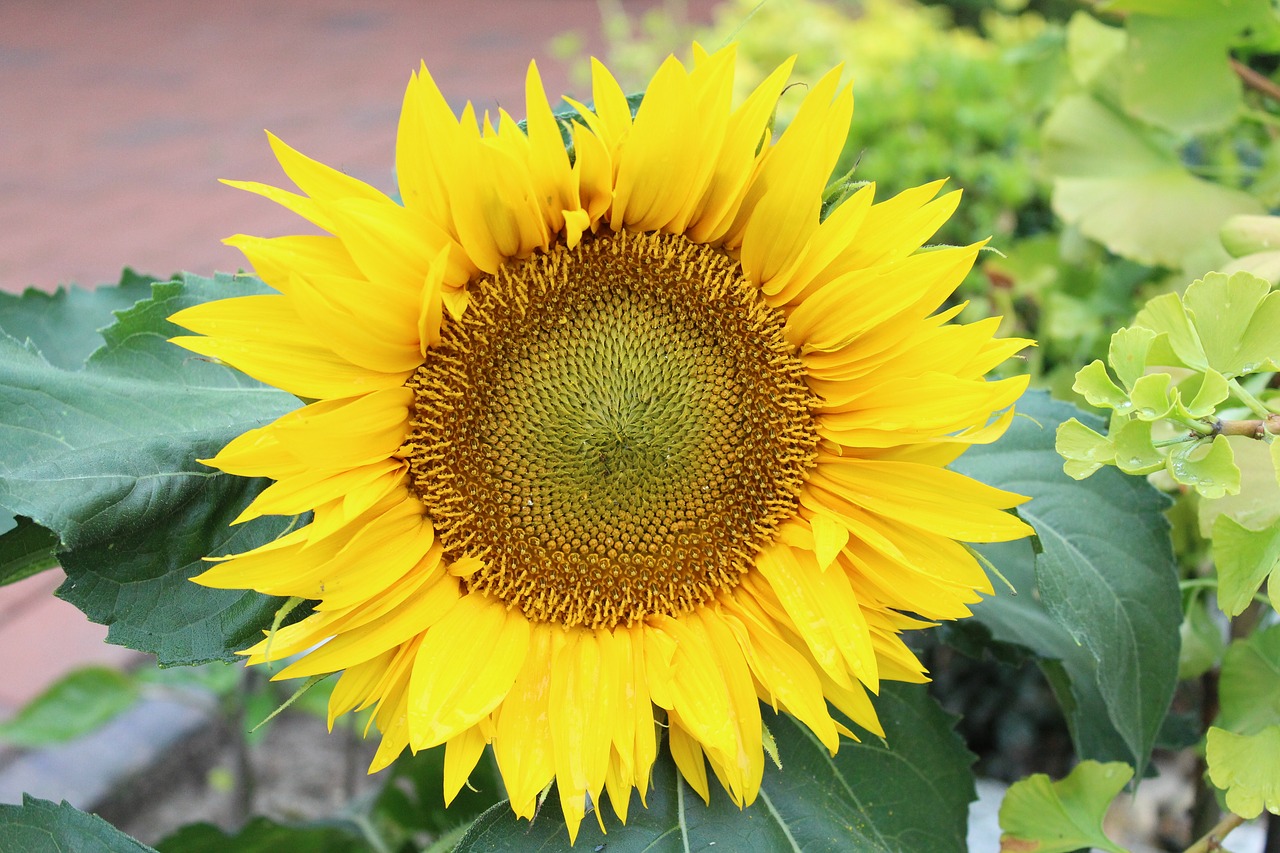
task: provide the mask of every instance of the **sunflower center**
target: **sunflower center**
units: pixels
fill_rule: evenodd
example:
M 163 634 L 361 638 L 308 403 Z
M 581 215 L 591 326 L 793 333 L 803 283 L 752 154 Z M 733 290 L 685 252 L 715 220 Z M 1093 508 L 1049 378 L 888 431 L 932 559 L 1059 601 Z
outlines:
M 532 620 L 600 628 L 631 624 L 652 614 L 682 613 L 735 586 L 795 507 L 799 488 L 814 459 L 817 438 L 803 366 L 782 335 L 782 314 L 768 307 L 735 261 L 716 250 L 673 235 L 606 232 L 569 250 L 562 247 L 511 265 L 472 284 L 467 312 L 459 322 L 446 318 L 440 342 L 407 384 L 416 393 L 410 435 L 402 451 L 409 462 L 412 487 L 429 511 L 447 555 L 464 569 L 467 588 L 500 597 Z

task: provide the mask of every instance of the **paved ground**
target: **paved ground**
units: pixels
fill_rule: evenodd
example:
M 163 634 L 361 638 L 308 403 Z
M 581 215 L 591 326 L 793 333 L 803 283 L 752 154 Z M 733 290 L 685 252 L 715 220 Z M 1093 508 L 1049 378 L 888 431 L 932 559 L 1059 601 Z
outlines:
M 143 0 L 92 3 L 69 0 L 5 0 L 0 5 L 0 289 L 114 282 L 125 264 L 158 276 L 185 269 L 205 274 L 239 267 L 241 256 L 218 241 L 239 232 L 268 236 L 297 232 L 300 221 L 268 201 L 217 184 L 222 177 L 283 183 L 262 131 L 268 127 L 298 149 L 387 190 L 391 189 L 395 123 L 407 77 L 424 58 L 449 99 L 523 113 L 523 75 L 529 59 L 537 59 L 549 94 L 570 91 L 570 67 L 552 55 L 550 41 L 567 30 L 579 30 L 590 50 L 600 48 L 598 0 L 371 0 L 358 4 L 332 0 L 221 0 L 217 3 Z M 49 595 L 62 579 L 50 572 L 0 590 L 0 719 L 69 669 L 90 662 L 126 664 L 137 657 L 102 642 L 106 628 L 90 624 L 77 610 Z M 712 0 L 689 0 L 692 16 L 706 18 Z M 644 10 L 661 0 L 627 1 L 628 11 Z

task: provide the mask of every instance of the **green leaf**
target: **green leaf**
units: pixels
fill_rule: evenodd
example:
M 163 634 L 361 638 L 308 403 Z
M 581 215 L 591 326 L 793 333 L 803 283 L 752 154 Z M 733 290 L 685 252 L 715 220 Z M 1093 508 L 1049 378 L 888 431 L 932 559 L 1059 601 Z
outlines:
M 1214 369 L 1207 369 L 1202 372 L 1198 372 L 1179 383 L 1178 390 L 1179 413 L 1185 417 L 1194 419 L 1211 417 L 1215 412 L 1217 406 L 1229 397 L 1230 389 L 1226 379 Z M 1189 404 L 1182 402 L 1190 398 Z
M 1193 487 L 1203 497 L 1212 499 L 1239 492 L 1241 484 L 1241 472 L 1235 461 L 1231 444 L 1225 435 L 1217 435 L 1208 443 L 1201 441 L 1171 453 L 1166 460 L 1166 467 L 1173 479 L 1181 484 Z
M 56 535 L 25 518 L 20 517 L 15 519 L 13 527 L 0 533 L 0 586 L 11 584 L 58 565 L 56 551 L 58 542 Z
M 1205 0 L 1107 0 L 1099 4 L 1099 8 L 1107 12 L 1155 15 L 1166 17 L 1199 17 L 1204 14 Z M 1218 2 L 1219 7 L 1225 4 Z
M 56 804 L 24 795 L 22 805 L 0 804 L 0 853 L 133 853 L 156 853 L 153 849 L 138 842 L 116 829 L 99 817 L 79 811 L 67 803 Z
M 1280 250 L 1280 216 L 1266 215 L 1241 215 L 1230 217 L 1222 225 L 1218 234 L 1225 250 L 1235 258 L 1239 258 L 1249 255 Z
M 1178 674 L 1179 681 L 1197 677 L 1217 665 L 1227 647 L 1221 627 L 1210 612 L 1210 606 L 1205 599 L 1197 597 L 1189 605 L 1180 628 L 1181 645 Z
M 191 824 L 181 828 L 158 843 L 159 853 L 225 853 L 230 850 L 239 853 L 277 853 L 282 850 L 291 853 L 371 853 L 375 849 L 366 842 L 355 825 L 342 821 L 317 821 L 305 824 L 282 824 L 265 817 L 254 817 L 237 832 L 228 832 L 219 827 L 206 823 Z
M 1172 389 L 1172 377 L 1166 373 L 1155 373 L 1142 376 L 1136 380 L 1131 393 L 1131 398 L 1134 408 L 1133 414 L 1142 420 L 1151 421 L 1163 418 L 1174 408 L 1175 400 Z
M 1075 415 L 1087 427 L 1101 422 L 1040 392 L 1028 392 L 1017 406 L 1028 418 L 1016 418 L 1006 435 L 991 445 L 974 447 L 952 466 L 963 474 L 1032 498 L 1018 513 L 1036 529 L 1041 553 L 1024 542 L 980 546 L 979 550 L 1015 585 L 1017 596 L 997 584 L 996 595 L 974 606 L 974 617 L 989 629 L 996 640 L 1018 644 L 1037 654 L 1061 701 L 1080 757 L 1102 760 L 1123 760 L 1143 769 L 1176 687 L 1182 607 L 1165 509 L 1169 501 L 1144 480 L 1106 469 L 1085 483 L 1076 483 L 1063 473 L 1054 446 L 1054 428 Z
M 1071 73 L 1082 86 L 1090 87 L 1103 76 L 1122 55 L 1127 43 L 1127 35 L 1123 29 L 1106 25 L 1084 11 L 1076 11 L 1069 20 L 1067 27 L 1067 53 Z
M 1233 618 L 1244 611 L 1263 582 L 1270 575 L 1280 571 L 1280 520 L 1260 529 L 1252 529 L 1239 523 L 1228 514 L 1217 515 L 1213 523 L 1212 551 L 1219 578 L 1218 601 L 1223 612 Z
M 1219 267 L 1218 271 L 1228 275 L 1240 272 L 1246 272 L 1264 280 L 1273 286 L 1280 283 L 1280 251 L 1274 250 L 1249 254 L 1238 257 Z
M 240 553 L 270 542 L 287 531 L 296 520 L 270 517 L 231 527 L 230 523 L 268 482 L 221 475 L 209 479 L 198 498 L 176 506 L 161 526 L 132 531 L 98 547 L 82 547 L 64 554 L 62 564 L 68 578 L 56 594 L 82 610 L 93 621 L 108 625 L 107 641 L 156 655 L 161 666 L 204 664 L 208 662 L 241 660 L 235 652 L 257 642 L 284 600 L 246 591 L 210 589 L 188 580 L 208 568 L 206 555 Z M 308 608 L 296 608 L 285 624 L 293 623 L 310 612 Z
M 591 814 L 584 820 L 574 849 L 615 853 L 681 853 L 691 850 L 876 851 L 930 850 L 942 853 L 966 851 L 967 804 L 974 796 L 969 753 L 951 730 L 953 719 L 939 709 L 922 686 L 885 683 L 876 704 L 886 731 L 886 744 L 872 738 L 860 743 L 844 742 L 834 757 L 801 725 L 785 714 L 770 722 L 783 762 L 782 771 L 767 765 L 759 797 L 755 803 L 741 812 L 713 780 L 710 807 L 681 779 L 665 749 L 654 767 L 647 810 L 633 797 L 627 824 L 622 827 L 610 813 L 604 818 L 608 833 L 603 836 Z M 531 825 L 517 820 L 504 802 L 480 816 L 456 849 L 457 853 L 568 849 L 568 835 L 554 795 L 550 796 Z
M 1127 392 L 1115 384 L 1108 373 L 1104 364 L 1099 360 L 1095 360 L 1077 372 L 1072 389 L 1083 396 L 1090 405 L 1128 413 L 1132 406 Z
M 1152 138 L 1148 130 L 1088 95 L 1074 95 L 1061 99 L 1042 128 L 1045 166 L 1053 178 L 1052 208 L 1066 221 L 1117 254 L 1147 264 L 1181 268 L 1192 258 L 1223 254 L 1218 238 L 1218 225 L 1229 216 L 1241 213 L 1263 213 L 1261 204 L 1246 193 L 1204 180 L 1189 173 L 1174 152 Z
M 0 742 L 23 747 L 38 747 L 72 740 L 97 729 L 130 707 L 137 700 L 138 688 L 134 681 L 120 672 L 103 667 L 86 667 L 72 672 L 60 679 L 25 706 L 12 718 L 0 724 Z
M 1229 48 L 1236 39 L 1241 21 L 1223 13 L 1222 3 L 1201 3 L 1202 15 L 1195 17 L 1160 17 L 1134 14 L 1125 22 L 1129 37 L 1120 96 L 1125 109 L 1139 119 L 1177 133 L 1190 134 L 1220 130 L 1234 122 L 1243 104 L 1241 83 L 1229 64 Z M 1259 0 L 1247 0 L 1256 7 Z
M 1002 829 L 1001 850 L 1010 853 L 1070 853 L 1081 848 L 1096 848 L 1115 853 L 1128 853 L 1125 849 L 1112 842 L 1103 831 L 1102 823 L 1110 804 L 1134 775 L 1133 767 L 1120 762 L 1102 764 L 1094 761 L 1083 761 L 1063 779 L 1053 783 L 1046 774 L 1036 774 L 1015 783 L 1008 789 L 999 811 L 999 821 Z
M 1275 772 L 1280 765 L 1280 725 L 1275 725 L 1253 735 L 1238 735 L 1213 726 L 1207 732 L 1206 756 L 1210 780 L 1226 793 L 1226 804 L 1231 811 L 1247 819 L 1258 818 L 1264 807 L 1273 814 L 1280 814 L 1280 775 Z
M 1270 446 L 1254 439 L 1242 437 L 1228 437 L 1241 473 L 1241 484 L 1239 493 L 1210 500 L 1200 500 L 1198 508 L 1200 536 L 1212 538 L 1216 518 L 1222 514 L 1227 514 L 1240 524 L 1252 530 L 1262 530 L 1280 519 L 1280 482 L 1277 478 L 1272 457 L 1279 445 L 1280 441 L 1272 442 Z
M 1150 330 L 1137 326 L 1118 329 L 1111 337 L 1108 352 L 1108 362 L 1126 388 L 1133 388 L 1138 379 L 1144 375 L 1149 351 L 1156 334 Z
M 161 665 L 227 659 L 269 621 L 277 602 L 253 593 L 207 590 L 186 581 L 201 568 L 201 557 L 255 547 L 273 539 L 297 520 L 270 518 L 228 529 L 227 524 L 266 483 L 221 475 L 194 460 L 211 456 L 234 437 L 296 408 L 298 399 L 205 360 L 193 358 L 166 340 L 179 330 L 165 319 L 180 308 L 215 298 L 263 291 L 263 285 L 251 279 L 221 276 L 213 281 L 188 275 L 183 282 L 156 284 L 151 299 L 138 304 L 103 333 L 107 342 L 80 371 L 62 370 L 7 336 L 0 338 L 0 469 L 0 505 L 58 535 L 69 580 L 58 593 L 96 620 L 111 625 L 108 640 L 159 655 Z
M 1280 626 L 1273 626 L 1265 630 L 1256 631 L 1246 639 L 1234 641 L 1228 648 L 1223 660 L 1219 689 L 1220 711 L 1218 725 L 1237 734 L 1252 735 L 1267 727 L 1280 724 Z
M 1229 378 L 1265 370 L 1280 370 L 1280 292 L 1272 292 L 1269 282 L 1246 272 L 1238 272 L 1228 276 L 1221 273 L 1210 273 L 1190 285 L 1181 297 L 1176 292 L 1151 299 L 1134 320 L 1134 325 L 1168 334 L 1168 343 L 1173 355 L 1172 366 L 1184 366 L 1200 370 L 1210 368 Z
M 190 278 L 186 284 L 170 283 L 155 285 L 155 297 L 126 312 L 105 334 L 112 345 L 97 351 L 83 371 L 65 371 L 51 365 L 36 352 L 0 336 L 0 446 L 7 448 L 0 460 L 0 504 L 57 533 L 68 549 L 121 537 L 127 531 L 163 526 L 167 516 L 183 503 L 196 498 L 217 474 L 194 460 L 212 455 L 232 438 L 296 408 L 297 399 L 210 362 L 189 358 L 166 339 L 180 330 L 163 319 L 180 308 L 216 297 L 258 292 L 262 286 L 246 280 L 225 278 L 215 282 Z
M 19 341 L 29 340 L 52 365 L 69 370 L 79 369 L 91 353 L 104 344 L 99 331 L 113 322 L 113 312 L 122 311 L 151 295 L 151 286 L 157 279 L 125 269 L 117 286 L 105 285 L 90 289 L 73 286 L 50 293 L 28 288 L 22 295 L 0 293 L 0 329 Z
M 1055 436 L 1055 452 L 1066 460 L 1063 465 L 1064 472 L 1076 480 L 1085 479 L 1105 465 L 1115 463 L 1116 449 L 1111 438 L 1103 435 L 1072 418 L 1058 426 Z
M 1112 425 L 1117 467 L 1127 474 L 1144 475 L 1163 468 L 1165 463 L 1165 455 L 1153 445 L 1151 421 L 1130 418 L 1121 421 L 1117 427 L 1114 418 Z

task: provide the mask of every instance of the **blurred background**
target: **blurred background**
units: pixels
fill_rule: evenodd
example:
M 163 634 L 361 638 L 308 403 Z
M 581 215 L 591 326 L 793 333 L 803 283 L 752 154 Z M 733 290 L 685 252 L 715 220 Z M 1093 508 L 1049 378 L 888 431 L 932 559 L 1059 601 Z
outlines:
M 856 87 L 852 133 L 835 174 L 878 183 L 877 198 L 942 177 L 966 193 L 959 211 L 936 239 L 958 245 L 990 238 L 992 247 L 961 289 L 967 317 L 1001 315 L 1001 333 L 1040 341 L 1016 368 L 1067 400 L 1075 370 L 1105 353 L 1109 338 L 1149 295 L 1174 289 L 1229 260 L 1217 236 L 1225 216 L 1280 208 L 1280 88 L 1271 83 L 1280 46 L 1238 43 L 1188 18 L 1184 50 L 1169 64 L 1132 62 L 1140 40 L 1124 45 L 1123 20 L 1094 3 L 1065 0 L 418 0 L 223 2 L 4 0 L 0 4 L 0 292 L 115 283 L 126 266 L 150 276 L 237 270 L 243 259 L 219 240 L 237 233 L 270 236 L 299 233 L 306 225 L 270 201 L 220 185 L 219 177 L 287 185 L 268 148 L 265 128 L 304 153 L 391 193 L 396 121 L 408 76 L 423 60 L 456 111 L 466 102 L 523 116 L 523 81 L 528 62 L 536 59 L 548 93 L 590 101 L 588 56 L 603 58 L 629 91 L 639 90 L 668 52 L 687 57 L 693 37 L 712 48 L 738 40 L 740 94 L 793 53 L 800 88 L 840 62 Z M 261 719 L 288 696 L 221 672 L 187 679 L 214 702 L 183 723 L 178 705 L 155 711 L 147 724 L 110 728 L 123 710 L 169 686 L 116 677 L 144 662 L 143 656 L 102 642 L 107 631 L 51 595 L 62 576 L 46 572 L 0 590 L 0 722 L 73 670 L 106 666 L 59 699 L 61 709 L 102 704 L 97 716 L 49 728 L 95 732 L 96 746 L 24 753 L 0 736 L 0 803 L 22 788 L 104 813 L 145 841 L 197 816 L 234 823 L 253 797 L 235 788 L 246 758 L 245 720 Z M 963 622 L 942 646 L 928 639 L 920 652 L 939 676 L 935 689 L 950 709 L 964 712 L 962 727 L 986 777 L 1011 780 L 1032 772 L 1066 773 L 1071 759 L 1069 736 L 1044 678 L 1013 653 L 1003 666 L 955 653 L 967 646 Z M 169 741 L 209 729 L 214 718 L 227 726 L 183 752 L 205 784 L 170 818 L 130 823 L 147 791 L 120 775 L 147 775 L 146 762 L 121 770 L 124 752 L 148 750 L 153 762 Z M 1167 766 L 1169 786 L 1150 780 L 1123 820 L 1133 850 L 1182 849 L 1193 768 Z M 287 758 L 331 748 L 330 763 L 275 767 L 286 784 L 326 777 L 358 780 L 365 758 L 354 735 L 324 739 L 274 726 L 258 738 Z M 259 797 L 255 808 L 294 816 L 324 814 L 356 790 L 355 782 Z M 1191 573 L 1206 549 L 1191 514 L 1179 526 L 1179 557 Z M 783 95 L 777 120 L 787 122 L 804 89 Z M 1224 71 L 1228 48 L 1253 63 Z M 74 786 L 113 773 L 105 789 Z

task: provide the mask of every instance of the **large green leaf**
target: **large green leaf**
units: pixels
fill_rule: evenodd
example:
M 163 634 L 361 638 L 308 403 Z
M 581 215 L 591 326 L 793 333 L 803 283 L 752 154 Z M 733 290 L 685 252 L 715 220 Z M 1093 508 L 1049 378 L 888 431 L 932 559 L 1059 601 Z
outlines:
M 767 767 L 757 802 L 741 812 L 713 782 L 710 807 L 681 779 L 665 750 L 655 766 L 646 810 L 633 796 L 628 823 L 620 826 L 611 813 L 605 818 L 608 835 L 602 835 L 592 814 L 583 821 L 575 849 L 608 851 L 612 853 L 682 853 L 689 850 L 850 851 L 964 851 L 968 804 L 975 795 L 969 767 L 972 757 L 951 730 L 953 719 L 941 711 L 921 686 L 886 684 L 876 704 L 886 731 L 886 744 L 871 737 L 861 743 L 844 742 L 834 758 L 803 726 L 787 716 L 766 718 L 777 742 L 783 768 Z M 554 795 L 531 824 L 516 819 L 505 802 L 482 814 L 455 850 L 459 853 L 568 850 L 568 835 Z
M 213 298 L 263 291 L 253 279 L 221 277 L 213 281 L 189 276 L 182 282 L 155 284 L 152 298 L 123 313 L 103 334 L 107 345 L 95 352 L 83 370 L 66 370 L 49 363 L 34 349 L 0 334 L 0 506 L 58 535 L 69 580 L 60 593 L 96 620 L 111 624 L 109 640 L 159 654 L 162 663 L 191 663 L 227 657 L 269 619 L 274 603 L 255 594 L 207 590 L 186 582 L 200 567 L 200 557 L 257 546 L 279 534 L 292 520 L 269 519 L 228 530 L 227 524 L 265 483 L 226 477 L 194 461 L 214 454 L 231 439 L 298 406 L 297 399 L 172 346 L 166 339 L 180 330 L 165 319 L 179 309 Z
M 1205 266 L 1227 260 L 1218 241 L 1218 229 L 1230 215 L 1263 212 L 1262 204 L 1247 194 L 1191 175 L 1174 152 L 1160 143 L 1142 125 L 1087 95 L 1074 95 L 1061 99 L 1043 126 L 1044 163 L 1053 180 L 1053 208 L 1066 221 L 1117 254 L 1147 264 L 1181 268 L 1188 265 Z
M 151 286 L 157 279 L 125 269 L 117 285 L 103 285 L 91 290 L 75 286 L 60 288 L 52 294 L 30 288 L 20 295 L 0 293 L 0 329 L 20 341 L 30 340 L 50 364 L 69 370 L 79 369 L 91 353 L 104 345 L 100 330 L 113 323 L 113 312 L 124 311 L 151 295 Z
M 0 512 L 0 586 L 16 582 L 57 565 L 56 551 L 58 543 L 56 535 L 25 518 L 14 518 L 10 521 L 4 518 L 4 513 Z
M 1017 595 L 997 584 L 997 594 L 974 607 L 975 618 L 999 641 L 1018 644 L 1036 653 L 1061 700 L 1080 758 L 1123 760 L 1143 769 L 1169 706 L 1177 678 L 1181 606 L 1168 524 L 1162 513 L 1169 501 L 1143 480 L 1109 468 L 1080 483 L 1065 475 L 1053 443 L 1057 425 L 1074 416 L 1094 429 L 1102 422 L 1040 392 L 1029 392 L 1017 405 L 1022 414 L 998 443 L 973 448 L 953 467 L 983 481 L 1033 498 L 1018 511 L 1037 531 L 1039 554 L 1026 541 L 982 547 L 982 551 L 1016 587 Z
M 82 610 L 91 620 L 108 625 L 107 641 L 157 655 L 160 665 L 195 665 L 217 660 L 237 660 L 235 652 L 257 642 L 283 600 L 250 592 L 210 589 L 190 582 L 190 578 L 208 568 L 204 556 L 244 552 L 279 537 L 295 519 L 266 518 L 231 527 L 230 523 L 267 482 L 220 475 L 209 479 L 197 494 L 176 505 L 153 526 L 109 531 L 100 546 L 81 546 L 62 555 L 62 565 L 68 577 L 56 594 Z M 305 615 L 308 608 L 297 608 L 290 614 L 289 623 Z
M 58 804 L 24 795 L 22 806 L 0 804 L 0 853 L 123 853 L 156 853 L 152 849 L 129 837 L 98 817 L 78 810 L 65 802 Z

